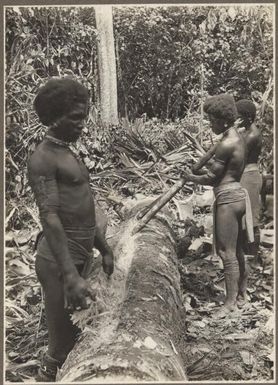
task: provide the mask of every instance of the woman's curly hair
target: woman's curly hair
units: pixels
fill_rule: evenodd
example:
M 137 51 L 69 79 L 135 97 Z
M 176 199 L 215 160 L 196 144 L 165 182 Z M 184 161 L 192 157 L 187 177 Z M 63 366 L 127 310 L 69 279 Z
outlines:
M 87 89 L 82 84 L 71 78 L 68 77 L 60 79 L 53 78 L 47 81 L 47 83 L 39 89 L 38 93 L 34 100 L 34 107 L 42 124 L 48 126 L 55 122 L 59 118 L 70 111 L 75 103 L 82 102 L 87 103 L 89 95 Z
M 221 119 L 223 119 L 230 126 L 234 123 L 237 118 L 237 110 L 234 98 L 231 95 L 227 94 L 218 94 L 220 95 L 215 95 L 210 97 L 205 101 L 204 106 L 204 110 L 207 114 L 212 115 L 216 118 Z

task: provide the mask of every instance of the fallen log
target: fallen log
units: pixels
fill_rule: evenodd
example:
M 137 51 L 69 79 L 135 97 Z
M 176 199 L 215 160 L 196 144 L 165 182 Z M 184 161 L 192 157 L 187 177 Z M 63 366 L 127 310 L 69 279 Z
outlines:
M 180 178 L 167 192 L 163 194 L 157 199 L 148 207 L 147 206 L 147 211 L 146 213 L 143 209 L 137 216 L 137 218 L 141 220 L 134 226 L 133 230 L 132 235 L 134 235 L 142 229 L 153 217 L 156 213 L 160 210 L 182 189 L 186 182 L 185 178 Z
M 57 376 L 57 381 L 70 382 L 110 383 L 132 381 L 182 381 L 186 380 L 183 355 L 184 347 L 185 323 L 184 310 L 181 299 L 180 284 L 174 235 L 171 229 L 169 213 L 165 208 L 148 223 L 141 232 L 132 237 L 132 231 L 137 222 L 134 219 L 136 214 L 142 207 L 141 203 L 129 211 L 129 219 L 125 220 L 117 232 L 109 241 L 114 250 L 115 260 L 115 270 L 113 276 L 108 280 L 100 268 L 90 280 L 91 286 L 98 289 L 97 299 L 89 309 L 74 313 L 73 319 L 84 329 L 78 341 Z

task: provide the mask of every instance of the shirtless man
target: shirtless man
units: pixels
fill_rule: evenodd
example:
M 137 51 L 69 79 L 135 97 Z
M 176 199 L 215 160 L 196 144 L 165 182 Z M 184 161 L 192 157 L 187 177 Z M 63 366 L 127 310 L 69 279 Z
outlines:
M 215 225 L 215 231 L 214 238 L 217 255 L 219 255 L 223 261 L 226 289 L 226 296 L 224 307 L 219 311 L 218 316 L 223 317 L 237 308 L 237 299 L 245 295 L 243 283 L 246 273 L 244 256 L 241 251 L 242 247 L 242 219 L 246 211 L 246 203 L 247 199 L 245 191 L 239 183 L 245 166 L 245 145 L 243 137 L 239 134 L 234 123 L 237 117 L 237 112 L 235 102 L 232 96 L 225 94 L 209 97 L 204 104 L 204 111 L 208 114 L 212 129 L 215 134 L 223 134 L 222 138 L 217 145 L 204 156 L 205 160 L 201 159 L 197 166 L 193 167 L 193 173 L 186 171 L 182 176 L 188 181 L 204 185 L 210 185 L 214 187 L 215 199 L 214 217 Z M 210 159 L 209 169 L 202 168 L 208 164 Z M 251 239 L 250 228 L 250 221 L 248 228 Z
M 255 258 L 257 256 L 260 240 L 260 232 L 259 228 L 260 218 L 260 212 L 261 204 L 260 195 L 262 187 L 262 177 L 258 168 L 258 159 L 261 152 L 262 144 L 262 136 L 260 131 L 254 123 L 256 115 L 256 107 L 250 100 L 242 99 L 237 102 L 236 105 L 239 117 L 241 121 L 240 127 L 245 128 L 243 132 L 247 148 L 247 155 L 245 168 L 240 182 L 243 187 L 247 189 L 250 199 L 253 218 L 254 236 L 254 243 L 252 248 L 248 247 L 247 242 L 245 242 L 245 251 L 249 254 L 254 254 Z
M 29 180 L 39 209 L 41 222 L 44 234 L 38 245 L 36 261 L 36 272 L 44 292 L 45 311 L 48 330 L 48 350 L 42 360 L 38 380 L 43 382 L 55 380 L 57 368 L 61 366 L 75 343 L 78 330 L 73 325 L 70 319 L 70 313 L 74 310 L 87 308 L 86 298 L 93 295 L 85 279 L 89 271 L 93 245 L 98 248 L 103 258 L 103 269 L 110 276 L 113 271 L 113 254 L 103 237 L 96 227 L 94 201 L 93 196 L 89 183 L 89 175 L 85 166 L 74 154 L 70 149 L 69 144 L 76 141 L 80 136 L 83 126 L 83 122 L 88 112 L 88 91 L 80 84 L 74 80 L 67 78 L 62 79 L 50 79 L 39 91 L 33 104 L 41 122 L 49 128 L 47 134 L 30 158 L 28 164 L 28 170 Z

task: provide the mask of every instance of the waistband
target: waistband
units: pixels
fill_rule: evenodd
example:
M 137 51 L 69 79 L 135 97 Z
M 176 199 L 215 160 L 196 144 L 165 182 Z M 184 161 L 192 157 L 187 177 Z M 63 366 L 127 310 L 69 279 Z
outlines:
M 95 230 L 95 226 L 85 227 L 81 228 L 83 227 L 78 226 L 74 227 L 76 226 L 63 226 L 64 230 L 68 232 L 74 231 L 78 232 L 82 232 L 93 231 Z
M 85 263 L 93 254 L 92 255 L 92 250 L 88 250 L 81 244 L 77 241 L 72 239 L 68 239 L 67 244 L 68 244 L 68 248 L 73 261 L 76 265 Z M 57 262 L 55 257 L 54 256 L 46 239 L 43 235 L 38 243 L 37 251 L 37 255 L 44 259 L 54 262 Z
M 258 164 L 256 163 L 251 163 L 249 164 L 248 164 L 245 166 L 244 173 L 246 172 L 253 171 L 259 171 Z
M 243 188 L 242 187 L 240 183 L 235 181 L 234 182 L 230 182 L 223 184 L 222 184 L 218 186 L 213 188 L 214 194 L 216 195 L 221 192 L 227 190 L 231 190 Z
M 64 230 L 66 234 L 69 238 L 74 239 L 78 239 L 80 240 L 85 239 L 87 240 L 93 237 L 94 237 L 95 230 L 95 226 L 91 226 L 93 227 L 82 228 L 78 227 L 64 227 Z

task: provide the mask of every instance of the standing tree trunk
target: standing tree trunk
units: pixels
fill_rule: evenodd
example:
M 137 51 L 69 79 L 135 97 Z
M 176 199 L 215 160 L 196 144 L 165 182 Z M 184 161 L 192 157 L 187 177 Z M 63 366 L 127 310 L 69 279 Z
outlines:
M 58 376 L 58 380 L 64 382 L 107 382 L 112 383 L 116 381 L 186 381 L 184 366 L 185 357 L 183 357 L 184 346 L 185 320 L 181 297 L 177 257 L 175 250 L 175 242 L 169 221 L 169 214 L 165 209 L 154 217 L 142 231 L 132 237 L 132 230 L 136 223 L 134 217 L 138 211 L 138 205 L 130 211 L 130 219 L 124 221 L 113 238 L 115 261 L 115 270 L 111 280 L 107 280 L 102 271 L 97 274 L 95 269 L 95 278 L 91 277 L 92 286 L 98 287 L 98 291 L 96 304 L 76 315 L 83 324 L 84 331 L 66 361 Z
M 112 9 L 112 5 L 102 5 L 100 6 L 95 6 L 96 25 L 98 33 L 98 63 L 100 91 L 100 110 L 102 123 L 107 124 L 118 124 L 117 94 L 117 86 L 116 65 L 114 41 L 113 26 Z

